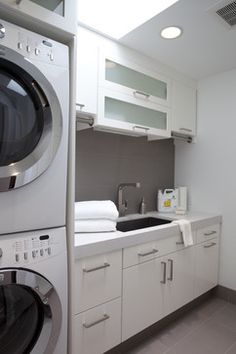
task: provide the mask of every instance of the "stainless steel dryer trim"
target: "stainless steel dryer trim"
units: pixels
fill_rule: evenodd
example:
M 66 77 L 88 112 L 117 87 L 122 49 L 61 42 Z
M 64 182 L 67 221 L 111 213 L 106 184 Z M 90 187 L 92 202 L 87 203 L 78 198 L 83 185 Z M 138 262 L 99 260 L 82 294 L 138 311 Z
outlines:
M 62 114 L 59 101 L 55 92 L 52 86 L 40 70 L 27 58 L 13 50 L 1 45 L 0 48 L 0 56 L 20 67 L 33 77 L 34 80 L 39 84 L 48 100 L 51 110 L 52 118 L 44 122 L 44 127 L 42 135 L 36 147 L 30 154 L 20 161 L 11 164 L 7 166 L 0 166 L 0 192 L 9 190 L 23 186 L 31 182 L 43 173 L 48 168 L 57 152 L 62 135 L 63 123 L 62 118 Z
M 52 316 L 46 316 L 48 310 L 45 311 L 45 316 L 43 326 L 40 334 L 35 345 L 31 351 L 31 354 L 40 354 L 38 353 L 50 354 L 54 351 L 60 333 L 62 320 L 62 309 L 60 300 L 56 291 L 52 284 L 41 275 L 33 271 L 25 269 L 9 268 L 4 269 L 0 269 L 0 286 L 8 285 L 12 284 L 16 284 L 29 287 L 30 289 L 38 295 L 41 300 L 44 307 L 49 307 Z M 51 329 L 49 332 L 49 328 Z

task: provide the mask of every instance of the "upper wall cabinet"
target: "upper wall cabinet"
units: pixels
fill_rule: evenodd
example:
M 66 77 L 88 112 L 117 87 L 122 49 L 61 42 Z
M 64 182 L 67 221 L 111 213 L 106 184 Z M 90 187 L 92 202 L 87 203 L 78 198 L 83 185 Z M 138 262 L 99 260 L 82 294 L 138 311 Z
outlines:
M 146 136 L 151 140 L 171 137 L 171 132 L 179 133 L 183 136 L 194 136 L 196 129 L 196 90 L 194 81 L 177 74 L 172 76 L 171 71 L 165 71 L 152 60 L 136 52 L 93 33 L 79 26 L 78 35 L 78 43 L 77 92 L 77 109 L 81 111 L 81 117 L 89 114 L 95 117 L 94 124 L 94 129 L 113 132 L 135 136 Z M 181 77 L 178 82 L 175 78 Z M 189 87 L 185 84 L 190 82 Z
M 136 136 L 143 135 L 153 138 L 167 138 L 171 136 L 170 112 L 169 106 L 170 104 L 170 80 L 167 78 L 132 62 L 122 53 L 120 55 L 100 50 L 99 61 L 99 78 L 98 113 L 96 121 L 97 127 L 103 127 Z
M 191 87 L 187 86 L 182 83 L 173 80 L 172 91 L 173 92 L 172 99 L 172 131 L 178 133 L 182 135 L 195 136 L 196 134 L 196 103 L 197 95 L 196 88 Z
M 0 5 L 4 12 L 11 11 L 11 16 L 21 17 L 24 16 L 25 21 L 35 19 L 35 24 L 42 23 L 48 24 L 50 27 L 54 27 L 58 29 L 58 31 L 66 32 L 69 34 L 75 34 L 77 29 L 76 26 L 77 11 L 75 11 L 76 7 L 76 1 L 74 0 L 12 0 L 0 0 Z M 12 12 L 13 8 L 14 12 Z

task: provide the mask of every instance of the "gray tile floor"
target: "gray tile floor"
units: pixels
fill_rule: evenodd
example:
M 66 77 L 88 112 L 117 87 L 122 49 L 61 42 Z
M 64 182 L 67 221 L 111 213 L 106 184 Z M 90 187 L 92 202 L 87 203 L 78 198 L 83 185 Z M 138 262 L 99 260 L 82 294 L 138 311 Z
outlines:
M 212 298 L 184 315 L 157 334 L 156 336 L 149 338 L 138 347 L 126 354 L 236 354 L 236 306 L 217 298 Z

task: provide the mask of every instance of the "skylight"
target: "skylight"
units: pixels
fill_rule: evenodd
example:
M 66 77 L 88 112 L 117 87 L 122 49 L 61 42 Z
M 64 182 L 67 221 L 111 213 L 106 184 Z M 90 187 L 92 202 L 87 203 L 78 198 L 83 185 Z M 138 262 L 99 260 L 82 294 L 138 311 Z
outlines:
M 107 35 L 112 38 L 119 39 L 131 31 L 168 8 L 179 0 L 126 0 L 78 0 L 78 21 L 97 31 Z

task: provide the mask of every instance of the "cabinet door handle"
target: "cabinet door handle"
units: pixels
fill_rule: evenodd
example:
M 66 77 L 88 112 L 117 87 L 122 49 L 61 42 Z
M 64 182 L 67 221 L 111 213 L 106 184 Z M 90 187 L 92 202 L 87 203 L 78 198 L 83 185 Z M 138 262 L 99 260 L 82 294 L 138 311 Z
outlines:
M 204 245 L 204 248 L 209 248 L 214 246 L 217 244 L 214 242 L 210 243 L 212 244 Z
M 204 236 L 208 236 L 218 233 L 214 230 L 206 233 L 204 233 Z
M 93 322 L 88 323 L 84 323 L 83 326 L 84 327 L 87 329 L 96 325 L 104 321 L 105 321 L 110 318 L 110 316 L 106 314 L 104 314 L 102 318 L 97 320 Z
M 134 131 L 136 129 L 141 129 L 146 131 L 150 130 L 150 128 L 137 125 L 133 126 Z
M 183 245 L 184 243 L 184 241 L 178 241 L 177 240 L 176 245 Z
M 137 90 L 133 92 L 134 96 L 135 96 L 139 95 L 145 97 L 143 98 L 149 99 L 150 96 L 151 95 L 144 92 Z
M 153 254 L 158 253 L 158 250 L 156 249 L 154 249 L 150 251 L 145 253 L 142 252 L 138 253 L 138 256 L 143 257 Z
M 174 263 L 172 259 L 168 259 L 168 261 L 170 264 L 170 275 L 167 279 L 167 280 L 172 281 L 173 281 L 173 263 Z
M 164 266 L 163 269 L 163 278 L 160 282 L 160 283 L 165 284 L 166 284 L 166 262 L 162 262 L 160 263 Z
M 191 129 L 181 127 L 181 128 L 178 129 L 180 130 L 189 132 L 193 132 L 192 131 Z
M 109 267 L 110 267 L 110 264 L 106 262 L 102 265 L 97 267 L 91 268 L 83 268 L 83 272 L 87 273 L 95 271 Z

